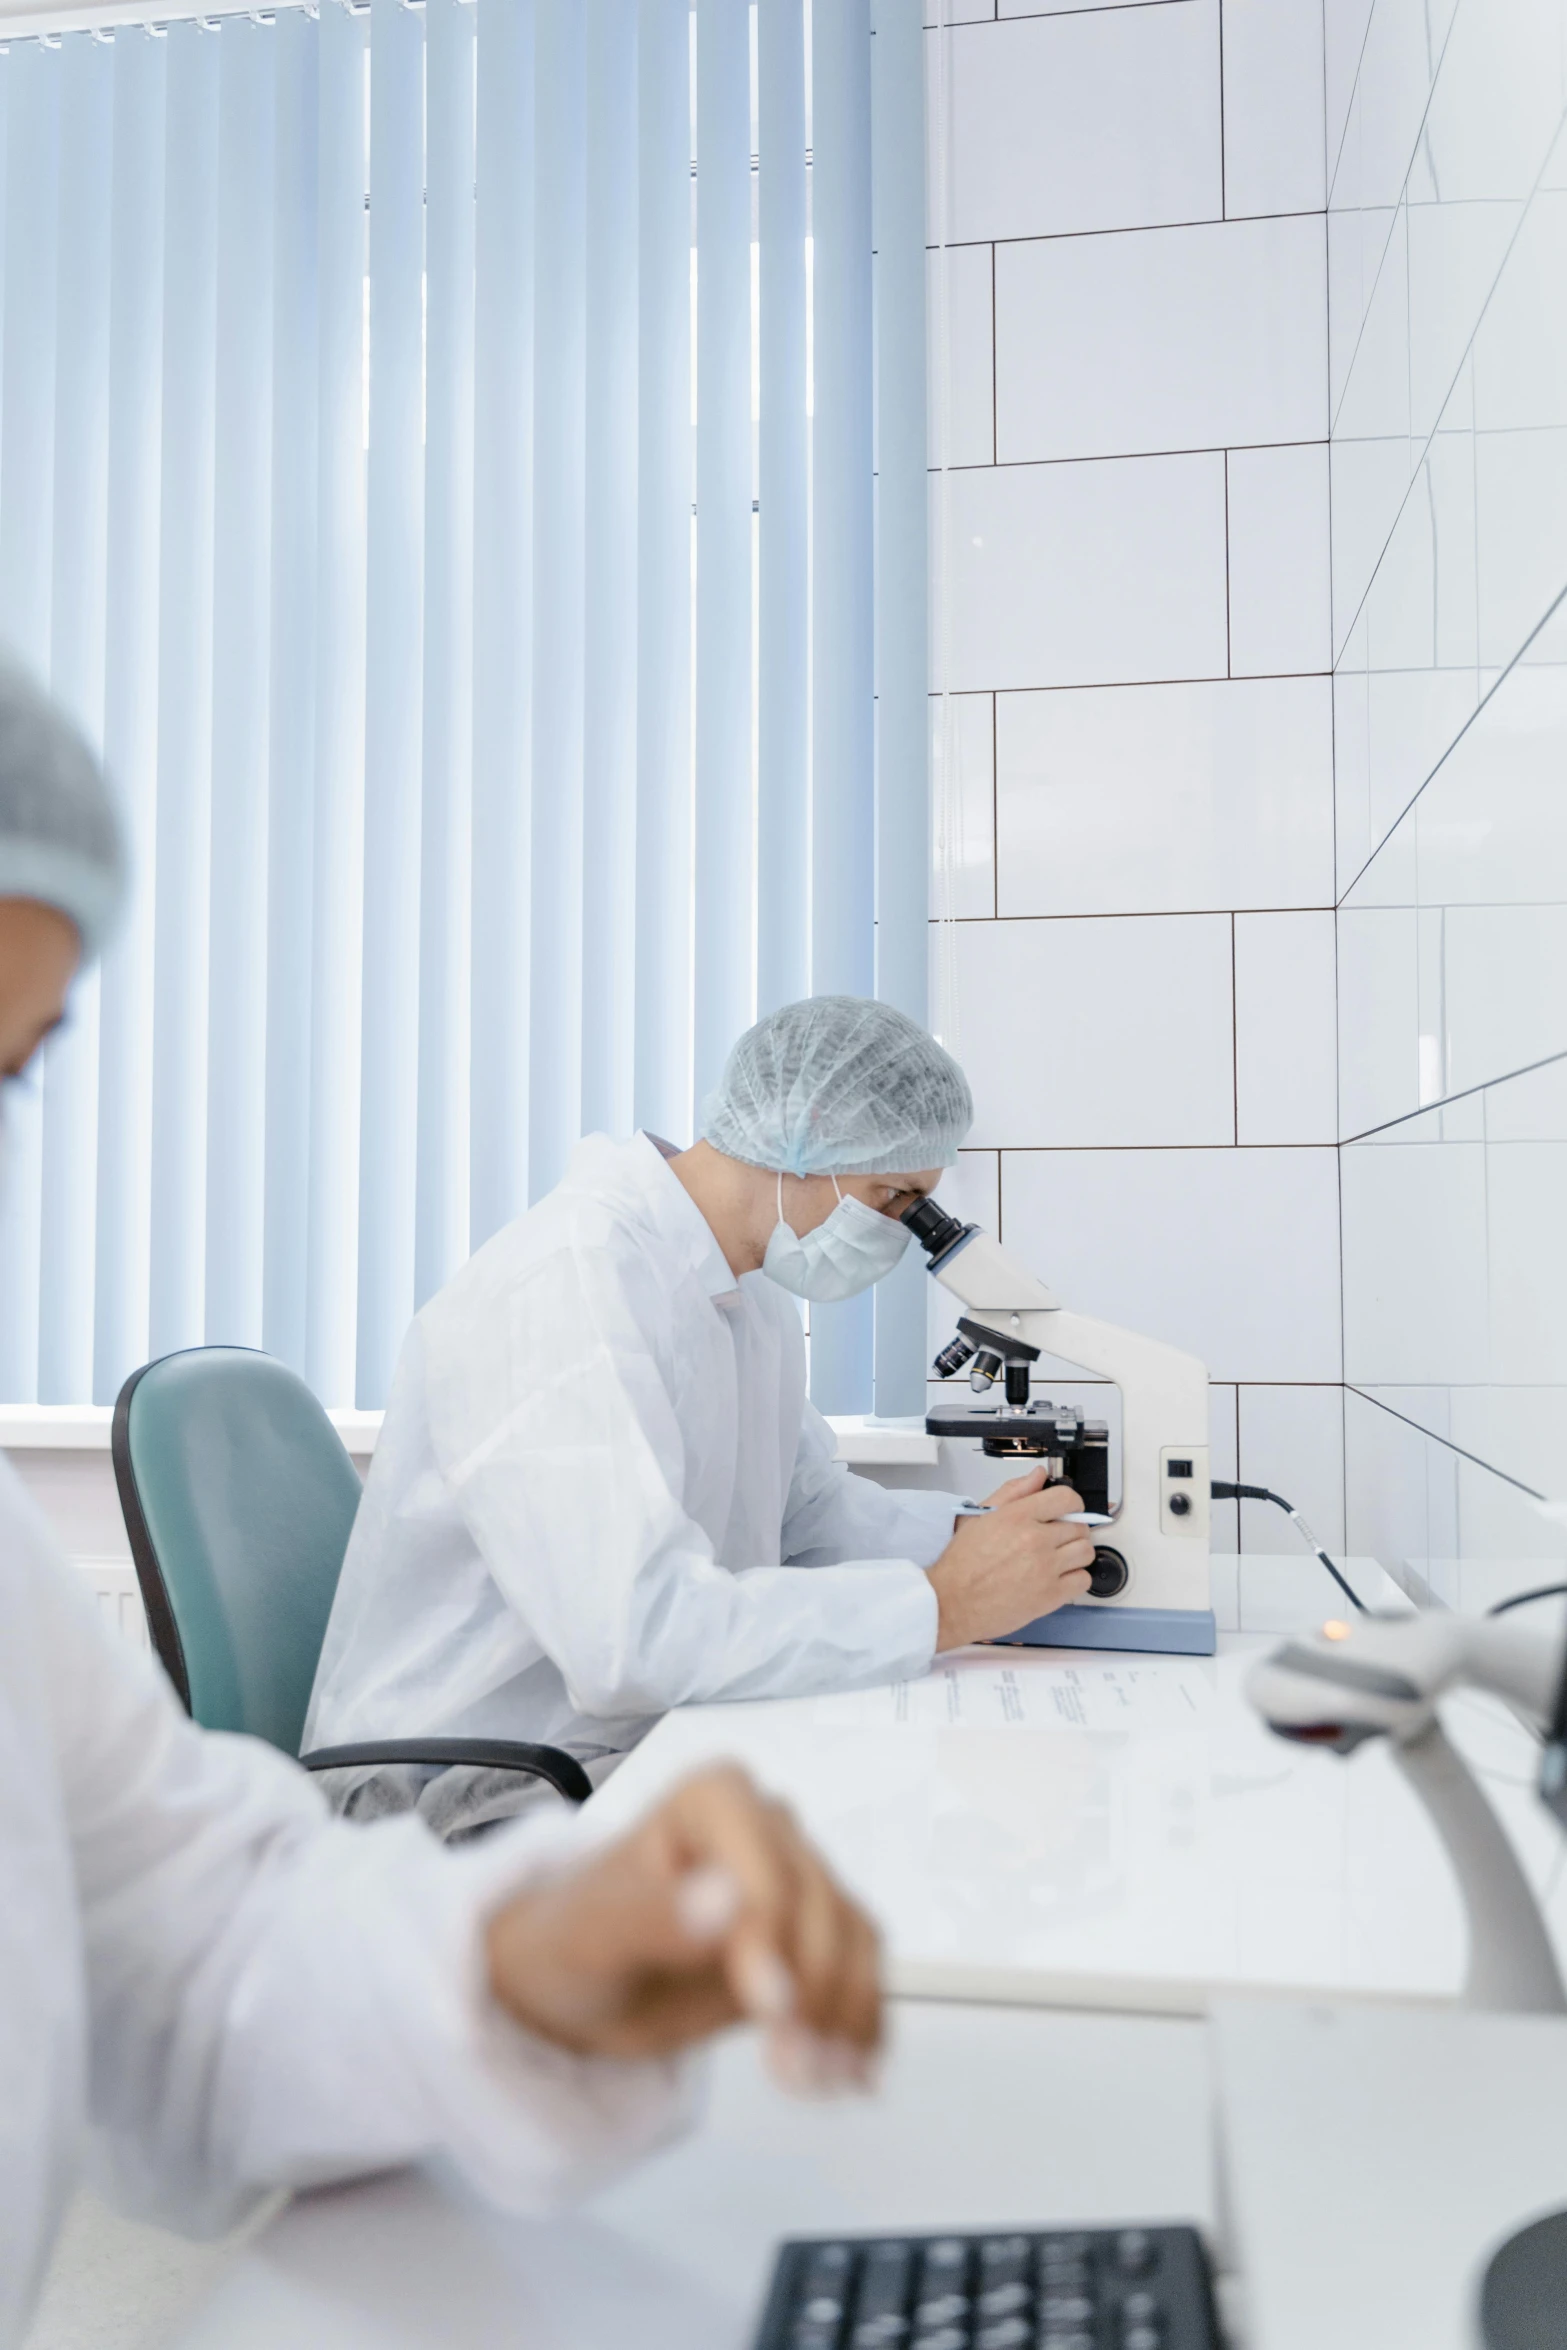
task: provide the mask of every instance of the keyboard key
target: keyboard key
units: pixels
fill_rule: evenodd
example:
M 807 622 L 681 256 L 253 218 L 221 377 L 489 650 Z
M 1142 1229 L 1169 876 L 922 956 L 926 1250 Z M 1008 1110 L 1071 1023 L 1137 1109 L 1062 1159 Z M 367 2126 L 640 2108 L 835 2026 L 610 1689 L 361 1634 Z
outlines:
M 1049 2295 L 1041 2302 L 1040 2317 L 1044 2327 L 1076 2326 L 1091 2322 L 1094 2316 L 1094 2303 L 1084 2294 Z
M 1045 2271 L 1040 2278 L 1039 2291 L 1046 2295 L 1092 2294 L 1095 2285 L 1088 2263 L 1076 2263 Z
M 921 2300 L 915 2309 L 916 2322 L 921 2326 L 947 2326 L 966 2319 L 970 2309 L 969 2297 L 965 2293 L 946 2291 Z
M 1115 2249 L 1117 2264 L 1125 2274 L 1140 2274 L 1152 2267 L 1155 2255 L 1154 2247 L 1147 2232 L 1139 2229 L 1124 2230 L 1117 2236 Z
M 910 2350 L 964 2350 L 969 2341 L 969 2336 L 966 2328 L 949 2325 L 916 2334 L 910 2346 Z
M 1033 2327 L 1021 2318 L 1012 2316 L 981 2328 L 976 2337 L 976 2350 L 1020 2350 L 1020 2345 L 1031 2339 Z
M 1022 2282 L 1014 2281 L 982 2291 L 979 2300 L 979 2308 L 982 2315 L 989 2319 L 1013 2315 L 1032 2299 L 1030 2288 Z
M 1095 2350 L 1094 2338 L 1089 2332 L 1074 2331 L 1069 2333 L 1052 2332 L 1038 2338 L 1037 2350 Z
M 1160 2350 L 1164 2339 L 1162 2330 L 1154 2326 L 1145 2324 L 1134 2326 L 1123 2331 L 1120 2342 L 1120 2350 Z
M 1163 2313 L 1161 2302 L 1156 2295 L 1145 2290 L 1126 2293 L 1120 2305 L 1120 2315 L 1123 2324 L 1156 2323 Z

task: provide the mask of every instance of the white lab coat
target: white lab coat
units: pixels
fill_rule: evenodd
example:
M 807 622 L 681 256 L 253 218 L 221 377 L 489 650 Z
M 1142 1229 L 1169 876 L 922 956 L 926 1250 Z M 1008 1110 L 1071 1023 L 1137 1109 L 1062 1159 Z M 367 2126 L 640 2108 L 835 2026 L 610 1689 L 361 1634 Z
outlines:
M 796 1303 L 760 1272 L 735 1279 L 707 1223 L 652 1141 L 583 1141 L 557 1190 L 483 1247 L 416 1319 L 404 1346 L 324 1644 L 306 1735 L 308 1747 L 426 1732 L 544 1740 L 588 1759 L 623 1752 L 663 1711 L 684 1701 L 757 1698 L 865 1686 L 923 1672 L 932 1661 L 938 1608 L 925 1570 L 951 1539 L 956 1496 L 884 1490 L 836 1462 L 833 1433 L 806 1399 L 803 1337 Z
M 570 1821 L 512 1828 L 462 1854 L 445 1853 L 414 1819 L 361 1828 L 332 1820 L 311 1781 L 270 1747 L 192 1728 L 156 1666 L 105 1631 L 6 1463 L 0 1463 L 0 2350 L 19 2341 L 70 2183 L 83 2162 L 130 2209 L 205 2233 L 228 2223 L 265 2189 L 370 2170 L 443 2148 L 483 2193 L 522 2209 L 583 2183 L 667 2135 L 689 2101 L 689 2066 L 577 2060 L 531 2039 L 511 2024 L 482 1987 L 481 1921 L 506 1893 L 584 1836 Z

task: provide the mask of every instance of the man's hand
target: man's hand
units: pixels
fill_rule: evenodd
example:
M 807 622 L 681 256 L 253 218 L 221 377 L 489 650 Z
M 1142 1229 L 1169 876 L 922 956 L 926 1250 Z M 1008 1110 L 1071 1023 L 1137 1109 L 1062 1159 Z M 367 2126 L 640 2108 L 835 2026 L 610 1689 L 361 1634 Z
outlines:
M 869 1919 L 836 1883 L 784 1807 L 762 1796 L 743 1771 L 724 1765 L 681 1784 L 637 1829 L 566 1877 L 515 1896 L 489 1924 L 487 1952 L 492 1989 L 516 2020 L 538 2036 L 574 2052 L 634 2058 L 669 2054 L 746 2017 L 767 2027 L 771 2067 L 784 2086 L 802 2092 L 869 2086 L 882 2031 L 878 1939 Z
M 1095 1549 L 1092 1529 L 1060 1521 L 1084 1507 L 1079 1497 L 1066 1485 L 1040 1490 L 1040 1472 L 1033 1472 L 1000 1489 L 986 1513 L 961 1519 L 948 1546 L 929 1573 L 938 1601 L 937 1652 L 1005 1635 L 1085 1594 Z

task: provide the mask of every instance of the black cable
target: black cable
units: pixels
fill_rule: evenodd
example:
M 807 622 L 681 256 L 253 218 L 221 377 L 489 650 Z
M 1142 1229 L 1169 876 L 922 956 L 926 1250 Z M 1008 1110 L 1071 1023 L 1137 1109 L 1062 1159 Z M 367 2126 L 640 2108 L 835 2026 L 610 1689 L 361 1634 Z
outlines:
M 1367 1612 L 1365 1605 L 1312 1533 L 1298 1511 L 1282 1497 L 1268 1489 L 1258 1486 L 1214 1480 L 1211 1484 L 1211 1497 L 1217 1500 L 1256 1500 L 1271 1503 L 1285 1512 L 1314 1554 L 1355 1609 L 1360 1612 Z
M 1487 1615 L 1494 1616 L 1540 1599 L 1567 1594 L 1567 1583 L 1557 1583 L 1524 1591 L 1513 1595 L 1495 1604 L 1486 1611 Z

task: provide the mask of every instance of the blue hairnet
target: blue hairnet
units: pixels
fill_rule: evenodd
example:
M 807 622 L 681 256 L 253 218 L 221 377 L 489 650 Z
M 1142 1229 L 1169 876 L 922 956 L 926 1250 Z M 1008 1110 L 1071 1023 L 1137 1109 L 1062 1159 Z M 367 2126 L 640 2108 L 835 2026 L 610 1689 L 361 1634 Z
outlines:
M 916 1023 L 887 1004 L 832 994 L 795 1003 L 770 1014 L 741 1037 L 729 1056 L 720 1084 L 703 1105 L 702 1135 L 714 1148 L 749 1164 L 796 1175 L 910 1172 L 951 1165 L 974 1116 L 968 1083 L 954 1059 Z
M 126 856 L 119 820 L 96 758 L 77 728 L 13 658 L 0 651 L 0 897 L 33 899 L 55 909 L 72 921 L 81 939 L 83 962 L 98 954 L 120 911 L 126 888 Z

